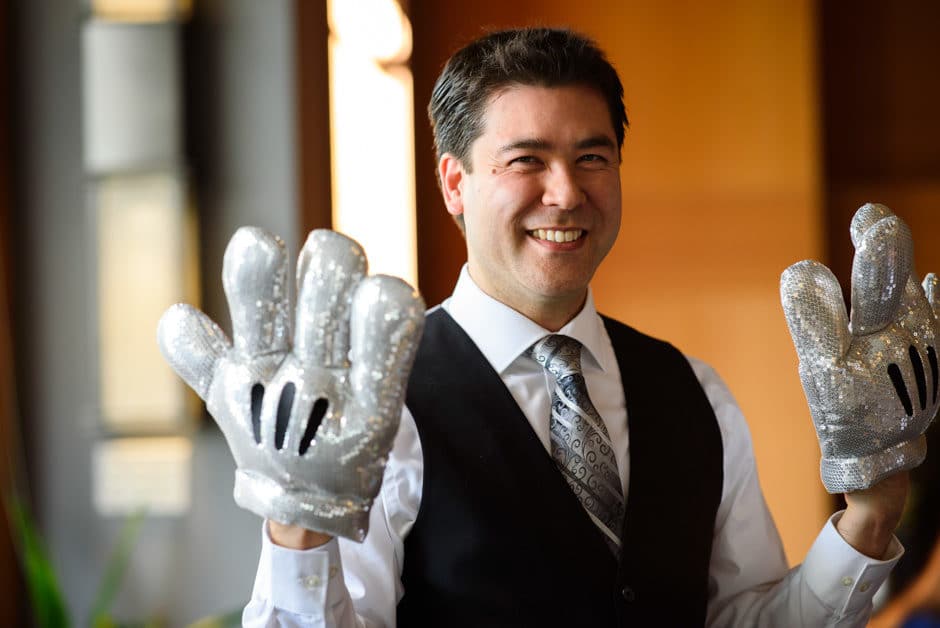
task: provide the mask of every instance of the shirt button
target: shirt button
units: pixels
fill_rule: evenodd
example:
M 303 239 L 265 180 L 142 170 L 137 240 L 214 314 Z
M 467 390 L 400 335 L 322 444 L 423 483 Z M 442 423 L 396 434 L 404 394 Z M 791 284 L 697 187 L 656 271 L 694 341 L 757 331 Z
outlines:
M 304 588 L 308 590 L 313 590 L 321 586 L 321 580 L 319 576 L 312 575 L 301 578 L 301 583 Z
M 848 587 L 853 585 L 854 581 L 851 577 L 846 576 L 841 581 L 844 586 Z
M 869 590 L 871 585 L 867 582 L 860 584 L 859 591 L 864 593 L 865 592 Z
M 628 586 L 624 586 L 621 592 L 622 597 L 626 602 L 631 603 L 635 601 L 636 597 L 634 590 Z

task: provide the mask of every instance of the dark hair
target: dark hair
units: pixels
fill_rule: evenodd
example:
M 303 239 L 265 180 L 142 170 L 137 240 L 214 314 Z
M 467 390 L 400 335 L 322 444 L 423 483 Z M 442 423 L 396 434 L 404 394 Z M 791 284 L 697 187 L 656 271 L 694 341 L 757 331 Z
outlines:
M 623 87 L 615 70 L 595 43 L 586 37 L 566 29 L 523 28 L 494 32 L 477 39 L 456 52 L 447 62 L 434 87 L 428 108 L 438 160 L 445 152 L 454 155 L 468 171 L 472 168 L 469 157 L 471 143 L 482 133 L 483 116 L 491 95 L 507 85 L 552 86 L 582 85 L 597 90 L 606 102 L 617 140 L 618 148 L 622 147 L 625 128 L 628 124 L 623 98 Z

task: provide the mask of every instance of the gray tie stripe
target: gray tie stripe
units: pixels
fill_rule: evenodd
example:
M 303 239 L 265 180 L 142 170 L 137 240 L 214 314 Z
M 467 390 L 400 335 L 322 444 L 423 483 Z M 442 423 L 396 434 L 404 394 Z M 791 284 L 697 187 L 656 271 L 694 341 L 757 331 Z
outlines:
M 560 335 L 549 335 L 537 342 L 526 353 L 552 374 L 556 383 L 552 393 L 552 408 L 550 422 L 551 456 L 590 517 L 604 534 L 604 538 L 615 554 L 619 552 L 620 541 L 619 536 L 624 513 L 624 499 L 616 461 L 606 427 L 589 398 L 580 363 L 581 344 L 575 339 Z

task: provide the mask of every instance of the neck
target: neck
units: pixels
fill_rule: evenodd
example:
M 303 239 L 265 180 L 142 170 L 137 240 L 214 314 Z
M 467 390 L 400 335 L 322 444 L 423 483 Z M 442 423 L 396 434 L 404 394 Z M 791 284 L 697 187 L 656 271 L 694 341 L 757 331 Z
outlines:
M 523 308 L 510 303 L 505 303 L 548 331 L 556 332 L 573 319 L 582 309 L 586 299 L 586 293 L 576 300 L 567 300 L 563 303 L 556 299 L 543 303 L 526 303 Z
M 546 297 L 541 295 L 524 295 L 504 294 L 493 286 L 478 281 L 473 277 L 471 271 L 471 278 L 479 289 L 492 298 L 515 310 L 548 331 L 556 332 L 573 319 L 583 309 L 587 296 L 587 287 L 577 294 Z

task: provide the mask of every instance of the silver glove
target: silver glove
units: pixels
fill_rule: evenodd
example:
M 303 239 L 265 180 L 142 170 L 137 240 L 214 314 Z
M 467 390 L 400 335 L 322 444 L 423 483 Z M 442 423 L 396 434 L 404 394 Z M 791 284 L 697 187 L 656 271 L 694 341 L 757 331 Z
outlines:
M 810 259 L 793 265 L 781 277 L 781 295 L 785 316 L 799 357 L 799 373 L 822 450 L 821 477 L 829 493 L 842 493 L 868 488 L 890 475 L 919 465 L 927 455 L 924 433 L 938 410 L 937 339 L 940 335 L 937 316 L 937 277 L 929 275 L 921 287 L 914 278 L 912 237 L 906 224 L 883 205 L 866 204 L 857 211 L 851 223 L 851 238 L 856 249 L 851 278 L 851 320 L 847 315 L 839 283 L 828 268 Z
M 325 229 L 311 232 L 299 256 L 297 268 L 297 301 L 292 338 L 288 292 L 287 253 L 279 237 L 258 228 L 244 226 L 235 233 L 224 254 L 223 283 L 232 319 L 234 342 L 230 343 L 220 328 L 202 312 L 187 304 L 175 304 L 162 316 L 157 333 L 161 351 L 174 370 L 198 393 L 223 432 L 237 464 L 234 494 L 237 504 L 263 517 L 362 542 L 368 530 L 368 513 L 381 484 L 385 463 L 398 427 L 407 381 L 424 322 L 424 303 L 416 291 L 400 279 L 383 276 L 365 277 L 368 263 L 360 246 L 349 238 Z

